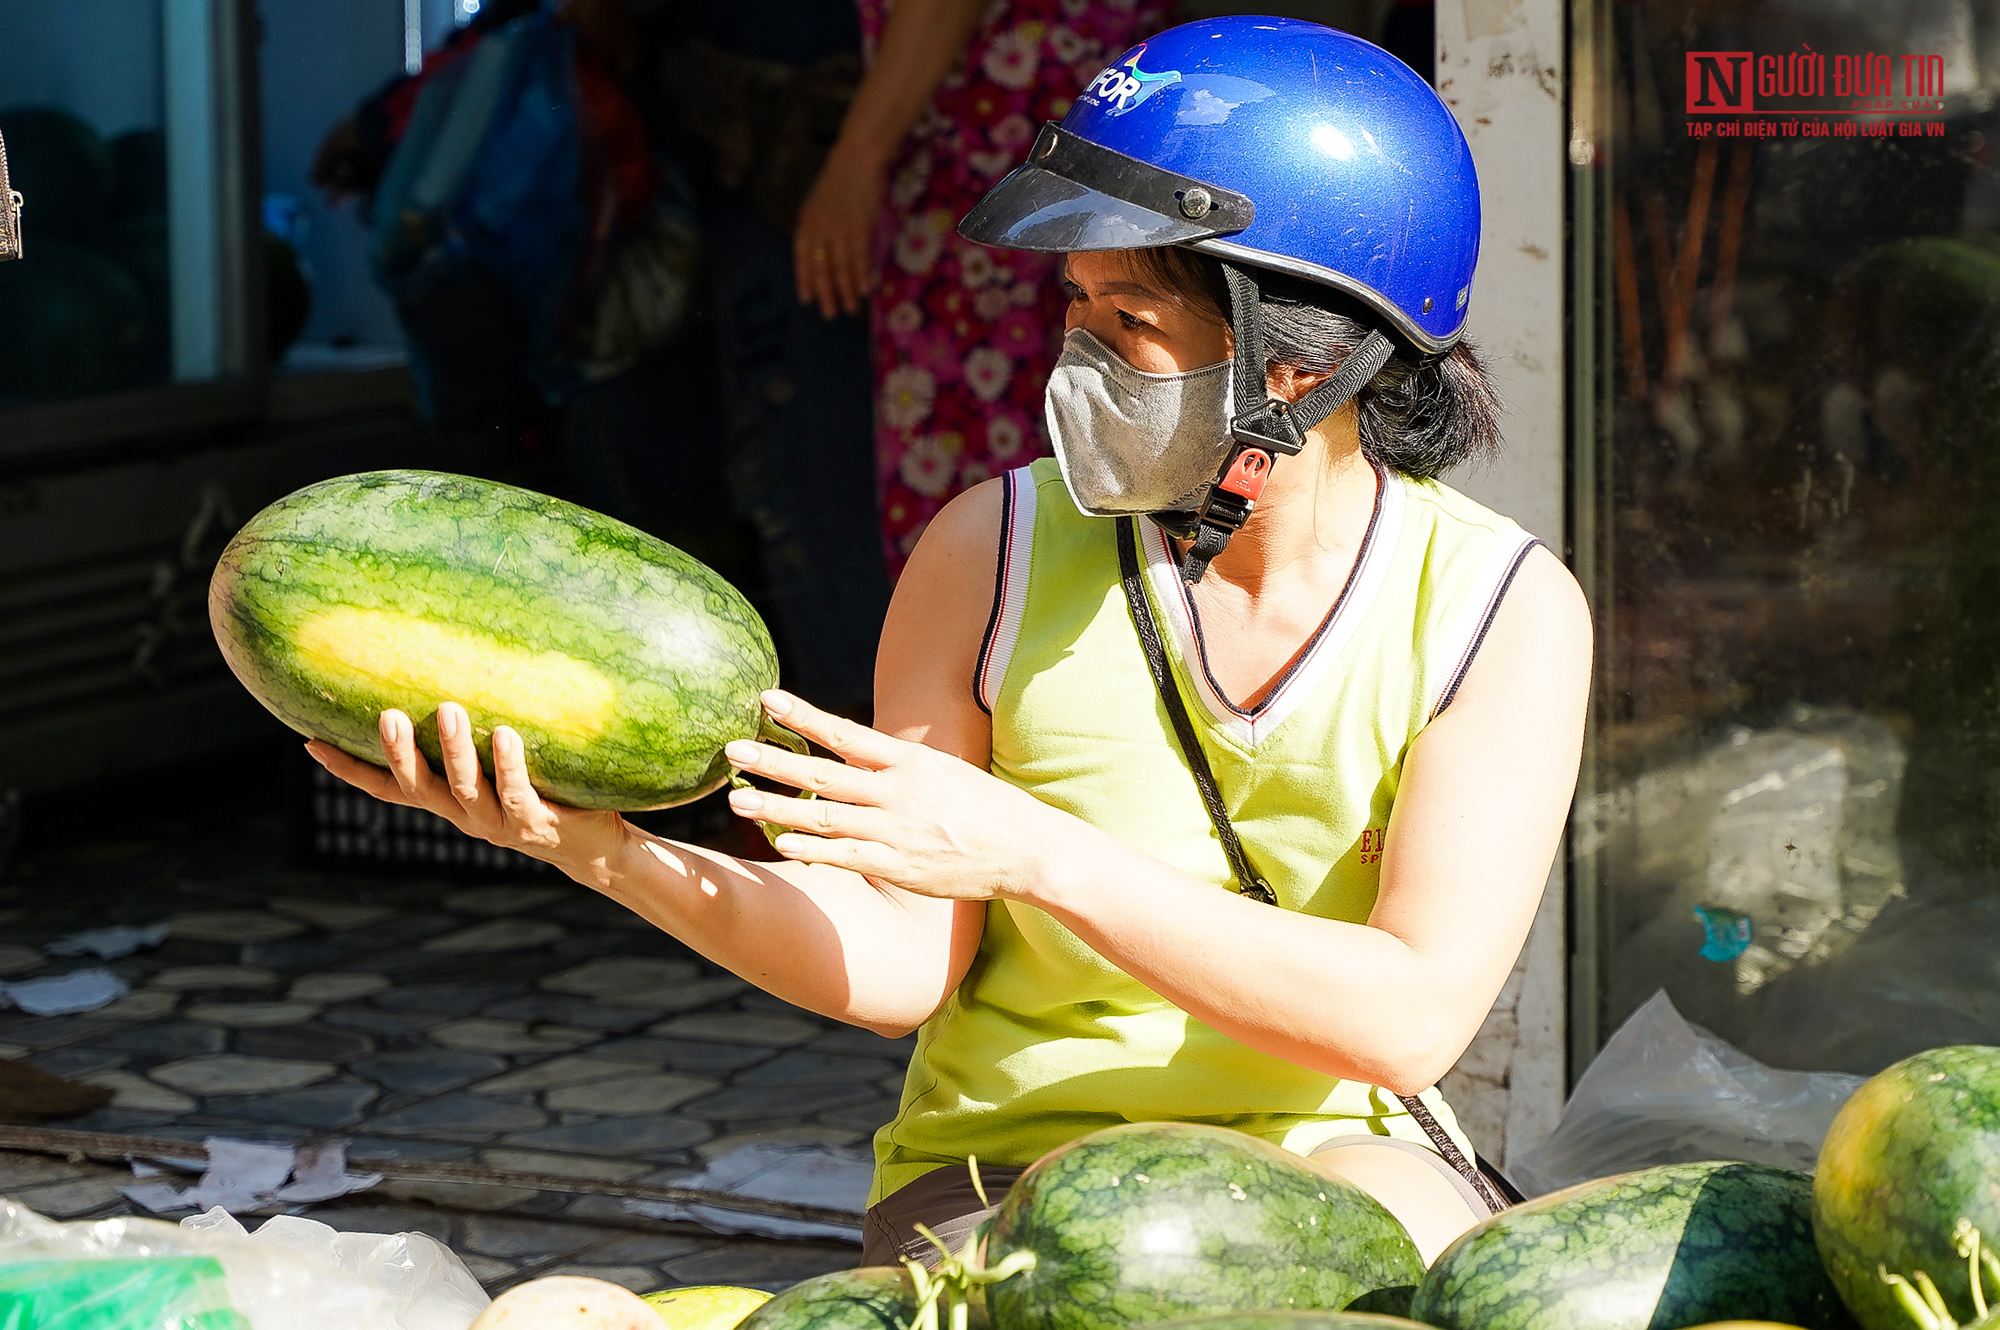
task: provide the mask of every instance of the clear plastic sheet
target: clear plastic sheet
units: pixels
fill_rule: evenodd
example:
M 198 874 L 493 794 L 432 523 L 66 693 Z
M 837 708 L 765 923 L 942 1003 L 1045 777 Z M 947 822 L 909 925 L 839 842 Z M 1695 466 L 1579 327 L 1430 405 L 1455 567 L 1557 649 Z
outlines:
M 181 1221 L 181 1229 L 262 1244 L 333 1268 L 356 1283 L 373 1287 L 388 1298 L 390 1319 L 383 1324 L 396 1330 L 464 1330 L 490 1302 L 488 1295 L 460 1259 L 447 1246 L 422 1233 L 381 1234 L 339 1231 L 311 1219 L 280 1215 L 267 1220 L 251 1234 L 234 1218 L 218 1208 Z
M 466 1330 L 489 1300 L 455 1255 L 426 1235 L 343 1234 L 315 1221 L 283 1216 L 268 1220 L 254 1235 L 219 1208 L 176 1225 L 137 1217 L 59 1224 L 13 1202 L 0 1200 L 0 1330 L 32 1327 L 36 1330 Z M 77 1303 L 50 1321 L 62 1297 Z
M 1577 1085 L 1553 1134 L 1510 1164 L 1510 1176 L 1528 1196 L 1540 1195 L 1598 1177 L 1666 1163 L 1729 1158 L 1810 1172 L 1835 1114 L 1864 1078 L 1837 1072 L 1798 1072 L 1769 1067 L 1682 1018 L 1663 990 L 1644 1003 L 1605 1045 Z

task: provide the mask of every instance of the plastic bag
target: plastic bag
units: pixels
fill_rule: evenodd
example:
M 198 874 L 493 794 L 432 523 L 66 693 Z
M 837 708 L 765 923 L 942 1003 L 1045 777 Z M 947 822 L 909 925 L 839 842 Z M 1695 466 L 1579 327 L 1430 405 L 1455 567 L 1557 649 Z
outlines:
M 1741 1043 L 1752 1054 L 1802 1065 L 1871 1074 L 1891 1063 L 1928 1048 L 1952 1044 L 1992 1044 L 2000 1022 L 2000 972 L 1994 942 L 2000 935 L 2000 895 L 1990 877 L 1969 875 L 1959 881 L 1933 871 L 1913 880 L 1910 897 L 1893 903 L 1853 946 L 1824 964 L 1794 973 L 1767 993 Z
M 1579 1081 L 1552 1135 L 1509 1164 L 1511 1177 L 1527 1195 L 1538 1195 L 1603 1176 L 1666 1163 L 1728 1158 L 1810 1172 L 1835 1114 L 1864 1079 L 1839 1072 L 1800 1072 L 1771 1068 L 1682 1018 L 1663 990 L 1646 1001 L 1610 1039 Z
M 325 1224 L 305 1218 L 281 1215 L 268 1219 L 253 1233 L 219 1207 L 181 1221 L 182 1230 L 208 1233 L 266 1244 L 330 1266 L 352 1279 L 379 1289 L 389 1300 L 391 1319 L 385 1324 L 399 1330 L 464 1330 L 491 1301 L 479 1283 L 449 1247 L 422 1233 L 381 1234 L 337 1231 Z
M 288 1217 L 273 1218 L 252 1235 L 219 1208 L 176 1225 L 139 1217 L 59 1224 L 13 1202 L 0 1200 L 0 1330 L 427 1330 L 465 1330 L 489 1301 L 469 1272 L 445 1247 L 422 1235 L 342 1234 L 314 1221 Z M 75 1308 L 59 1301 L 66 1287 Z
M 31 1261 L 0 1266 L 0 1330 L 248 1330 L 250 1323 L 231 1307 L 221 1264 L 211 1257 L 155 1257 L 121 1260 Z
M 1735 731 L 1691 761 L 1661 766 L 1589 801 L 1579 822 L 1578 849 L 1598 857 L 1617 894 L 1608 1001 L 1613 1012 L 1632 1011 L 1658 987 L 1671 991 L 1689 1015 L 1742 1046 L 1751 1046 L 1759 1006 L 1770 989 L 1836 959 L 1867 935 L 1879 914 L 1908 891 L 1894 826 L 1906 762 L 1903 745 L 1884 721 L 1843 708 L 1798 706 L 1787 711 L 1783 728 Z M 1733 940 L 1719 935 L 1718 925 L 1741 928 Z

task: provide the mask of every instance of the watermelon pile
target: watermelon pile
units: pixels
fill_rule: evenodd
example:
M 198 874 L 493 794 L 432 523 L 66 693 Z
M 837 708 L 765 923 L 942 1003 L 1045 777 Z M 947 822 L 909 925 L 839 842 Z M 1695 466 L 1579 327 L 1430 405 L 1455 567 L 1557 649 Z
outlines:
M 1425 1269 L 1399 1223 L 1370 1197 L 1305 1160 L 1233 1131 L 1193 1124 L 1135 1123 L 1101 1131 L 1055 1151 L 1025 1171 L 972 1244 L 944 1257 L 937 1272 L 870 1268 L 809 1279 L 756 1310 L 737 1330 L 977 1330 L 1422 1330 L 2000 1330 L 2000 1260 L 1983 1235 L 2000 1236 L 2000 1047 L 1933 1049 L 1890 1068 L 1863 1086 L 1834 1122 L 1815 1175 L 1728 1161 L 1667 1165 L 1590 1182 L 1518 1205 L 1471 1228 Z

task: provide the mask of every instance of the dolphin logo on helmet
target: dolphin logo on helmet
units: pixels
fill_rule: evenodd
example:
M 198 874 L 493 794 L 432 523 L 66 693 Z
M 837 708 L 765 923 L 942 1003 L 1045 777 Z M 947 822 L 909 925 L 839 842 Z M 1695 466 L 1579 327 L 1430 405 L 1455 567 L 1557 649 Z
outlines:
M 1183 80 L 1179 69 L 1150 74 L 1139 68 L 1139 61 L 1146 49 L 1146 44 L 1142 43 L 1121 61 L 1104 69 L 1085 89 L 1084 95 L 1115 103 L 1110 115 L 1122 116 L 1135 109 L 1160 91 Z

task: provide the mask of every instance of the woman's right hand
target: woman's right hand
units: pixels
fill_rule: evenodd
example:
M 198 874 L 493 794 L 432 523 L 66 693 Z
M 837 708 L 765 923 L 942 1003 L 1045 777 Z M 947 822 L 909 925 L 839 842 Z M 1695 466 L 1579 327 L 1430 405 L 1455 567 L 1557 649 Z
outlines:
M 510 727 L 496 726 L 492 738 L 495 778 L 490 783 L 481 770 L 468 715 L 460 704 L 446 702 L 438 708 L 437 721 L 445 771 L 442 777 L 432 771 L 416 744 L 411 718 L 396 709 L 383 712 L 379 723 L 382 748 L 389 766 L 386 771 L 316 739 L 306 745 L 310 755 L 335 776 L 382 801 L 424 809 L 448 820 L 462 832 L 551 863 L 579 881 L 592 882 L 625 843 L 628 825 L 616 812 L 582 810 L 544 801 L 530 785 L 520 736 Z

